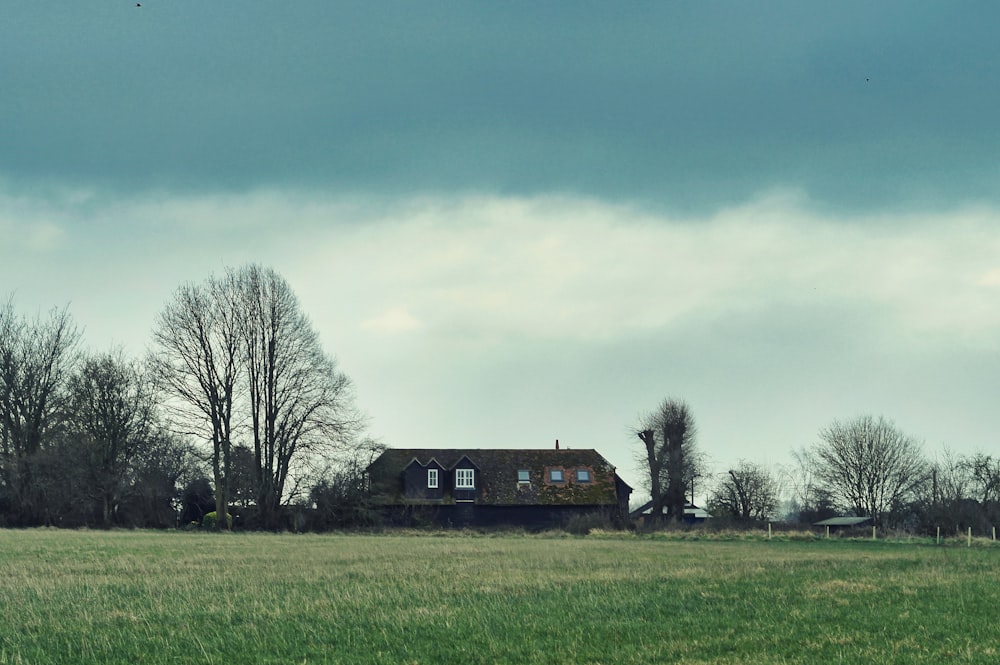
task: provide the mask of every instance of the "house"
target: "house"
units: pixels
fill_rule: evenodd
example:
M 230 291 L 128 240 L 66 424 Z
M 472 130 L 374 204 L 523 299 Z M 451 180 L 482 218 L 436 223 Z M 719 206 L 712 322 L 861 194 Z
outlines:
M 620 523 L 627 515 L 631 489 L 615 472 L 615 467 L 593 449 L 558 449 L 553 449 L 388 449 L 370 464 L 367 470 L 371 502 L 391 524 L 431 523 L 455 526 L 511 525 L 534 529 L 562 526 L 574 516 L 602 513 Z

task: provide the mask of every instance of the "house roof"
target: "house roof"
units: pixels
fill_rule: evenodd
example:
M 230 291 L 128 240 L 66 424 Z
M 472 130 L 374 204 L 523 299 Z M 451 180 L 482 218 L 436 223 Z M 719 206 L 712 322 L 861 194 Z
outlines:
M 687 501 L 684 510 L 685 517 L 701 520 L 710 518 L 713 516 L 705 510 Z M 644 515 L 652 514 L 653 501 L 649 501 L 630 512 L 630 517 L 635 518 Z M 663 506 L 662 511 L 665 516 L 667 513 L 667 507 Z
M 813 523 L 816 526 L 839 526 L 844 527 L 859 526 L 871 521 L 872 517 L 834 517 Z
M 451 471 L 465 458 L 479 470 L 477 502 L 488 505 L 535 505 L 539 504 L 586 505 L 615 505 L 618 500 L 615 482 L 625 484 L 616 476 L 614 467 L 594 449 L 415 449 L 393 448 L 385 451 L 368 468 L 371 492 L 379 500 L 392 502 L 399 500 L 402 494 L 402 471 L 415 460 L 423 466 L 434 460 L 445 469 Z M 554 468 L 565 470 L 566 483 L 554 484 L 548 482 L 547 471 Z M 591 470 L 591 481 L 583 483 L 577 483 L 573 471 L 577 469 Z M 518 481 L 518 470 L 529 471 L 530 483 L 523 483 Z

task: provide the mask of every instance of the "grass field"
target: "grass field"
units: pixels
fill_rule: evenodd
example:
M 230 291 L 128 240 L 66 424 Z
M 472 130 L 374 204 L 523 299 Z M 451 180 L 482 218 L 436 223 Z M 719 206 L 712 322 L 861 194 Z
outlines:
M 30 530 L 0 532 L 0 663 L 700 663 L 1000 663 L 1000 548 L 921 545 L 856 541 L 687 540 L 618 535 L 578 537 L 419 535 L 284 535 Z

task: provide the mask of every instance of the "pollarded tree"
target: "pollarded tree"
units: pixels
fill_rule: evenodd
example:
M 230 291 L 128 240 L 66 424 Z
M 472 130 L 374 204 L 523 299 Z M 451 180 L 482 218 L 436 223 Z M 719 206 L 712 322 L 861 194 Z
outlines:
M 928 466 L 922 454 L 920 445 L 885 418 L 865 415 L 846 422 L 836 421 L 820 432 L 820 442 L 814 447 L 812 456 L 817 478 L 829 491 L 848 507 L 861 515 L 869 516 L 880 525 L 889 511 L 902 505 L 911 498 L 928 476 Z
M 643 455 L 639 458 L 647 465 L 649 486 L 652 503 L 652 515 L 660 517 L 665 507 L 669 520 L 677 522 L 683 521 L 686 493 L 700 473 L 699 457 L 694 447 L 696 430 L 693 417 L 687 404 L 680 400 L 667 398 L 657 408 L 642 418 L 636 433 L 644 445 Z
M 709 499 L 709 509 L 713 515 L 720 516 L 724 514 L 743 521 L 761 521 L 770 518 L 778 507 L 778 486 L 772 475 L 762 466 L 746 461 L 742 461 L 722 478 L 714 489 Z

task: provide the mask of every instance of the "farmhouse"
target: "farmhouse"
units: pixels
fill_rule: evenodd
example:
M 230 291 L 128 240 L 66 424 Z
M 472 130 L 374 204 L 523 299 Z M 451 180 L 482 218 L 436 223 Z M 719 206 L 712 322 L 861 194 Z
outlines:
M 387 449 L 367 468 L 371 501 L 387 520 L 395 524 L 432 523 L 448 526 L 514 525 L 534 529 L 561 526 L 574 516 L 600 513 L 615 521 L 622 521 L 628 514 L 628 502 L 632 489 L 615 472 L 615 467 L 593 449 L 558 449 L 558 440 L 554 449 Z

